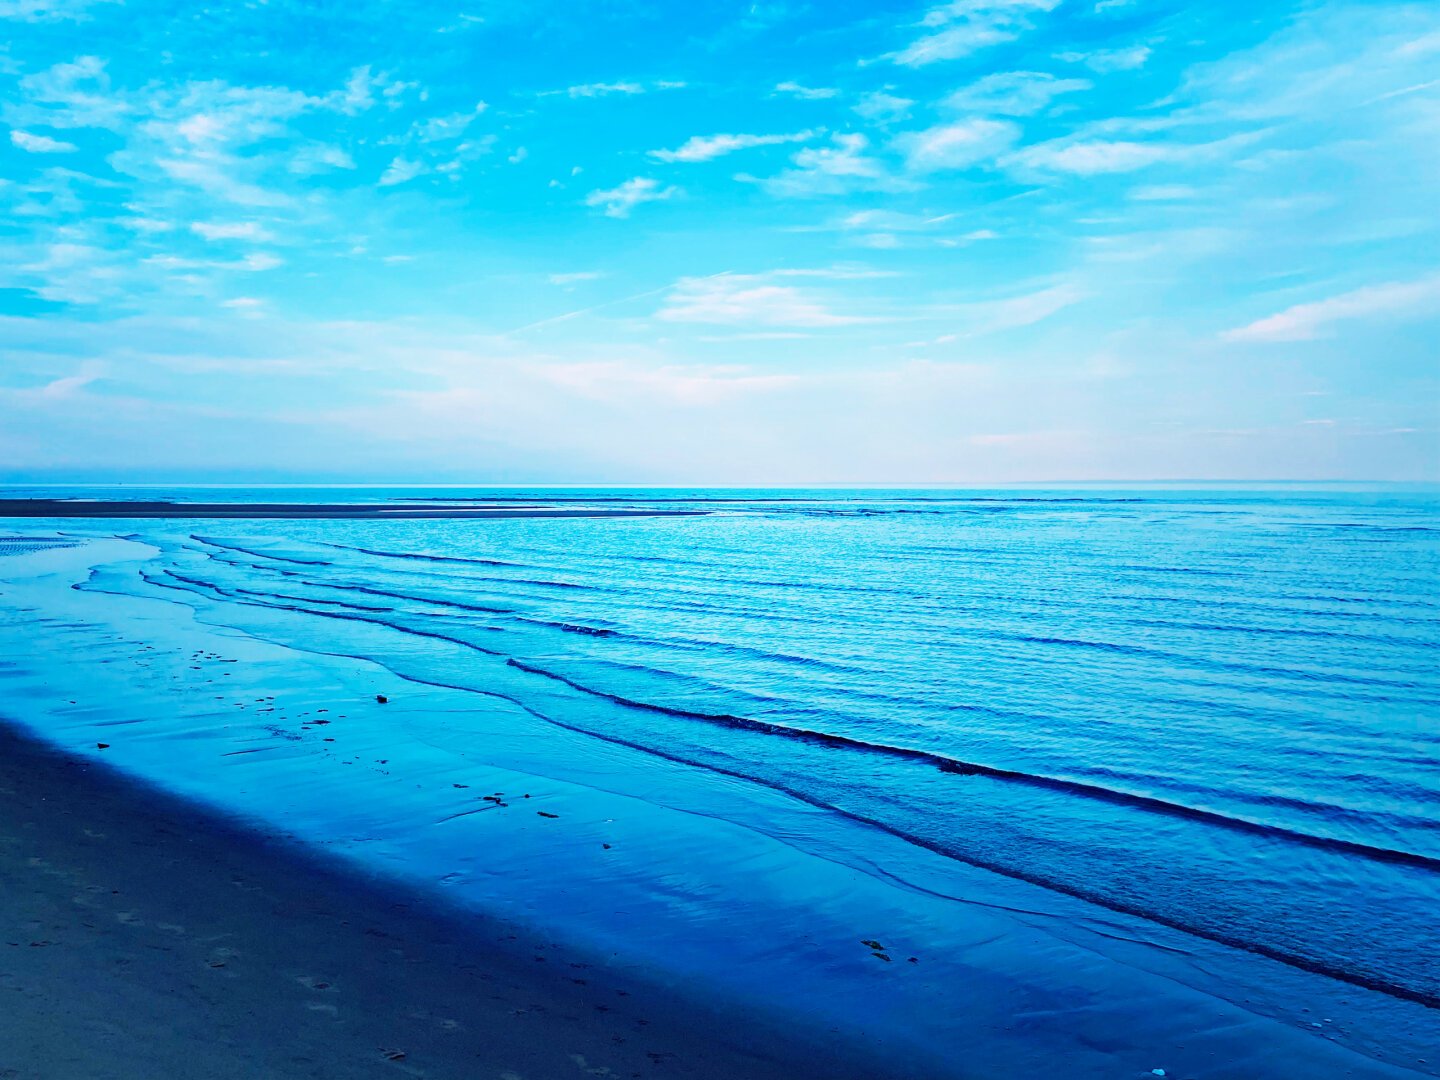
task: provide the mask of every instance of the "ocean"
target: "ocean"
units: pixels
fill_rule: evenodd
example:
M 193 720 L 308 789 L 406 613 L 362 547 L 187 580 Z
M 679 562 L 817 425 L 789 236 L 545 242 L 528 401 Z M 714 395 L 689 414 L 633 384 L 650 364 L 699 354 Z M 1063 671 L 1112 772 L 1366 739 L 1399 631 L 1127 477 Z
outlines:
M 107 667 L 65 700 L 29 711 L 61 741 L 106 737 L 135 772 L 241 814 L 281 820 L 289 831 L 461 903 L 507 911 L 652 970 L 764 997 L 781 977 L 815 1022 L 892 1024 L 942 1054 L 974 989 L 955 989 L 976 970 L 1055 969 L 1057 947 L 1103 957 L 1109 994 L 1136 972 L 1376 1059 L 1428 1041 L 1440 1003 L 1435 915 L 1440 905 L 1440 504 L 1433 489 L 1131 487 L 1052 490 L 266 489 L 12 490 L 6 494 L 253 501 L 377 501 L 414 508 L 430 500 L 698 511 L 692 516 L 490 520 L 24 521 L 5 532 L 124 538 L 131 546 L 86 574 L 58 611 L 20 603 L 5 619 L 10 700 L 40 701 L 57 648 Z M 241 663 L 360 661 L 372 675 L 353 700 L 279 689 L 229 701 L 228 645 Z M 201 692 L 213 712 L 162 704 L 119 718 L 115 702 Z M 1300 1009 L 1300 998 L 1348 1003 L 1353 1027 Z M 525 840 L 485 832 L 527 798 Z M 142 643 L 177 662 L 117 674 Z M 915 980 L 887 1006 L 875 1004 L 875 978 Z M 553 846 L 583 818 L 584 854 Z M 196 645 L 174 626 L 178 613 L 215 638 Z M 485 785 L 455 778 L 482 765 L 509 779 Z M 1051 974 L 1049 1011 L 1063 1006 L 1069 977 Z M 1115 1031 L 1144 1010 L 1109 1007 Z M 532 787 L 558 792 L 547 819 Z M 1018 919 L 998 940 L 989 917 Z M 1016 928 L 1060 945 L 1019 943 Z

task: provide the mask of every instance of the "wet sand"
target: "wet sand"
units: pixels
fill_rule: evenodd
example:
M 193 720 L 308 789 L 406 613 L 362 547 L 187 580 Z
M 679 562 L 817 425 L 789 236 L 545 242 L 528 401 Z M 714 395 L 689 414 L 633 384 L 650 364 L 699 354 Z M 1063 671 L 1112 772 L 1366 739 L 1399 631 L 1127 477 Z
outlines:
M 540 518 L 694 516 L 708 512 L 700 510 L 624 509 L 457 503 L 418 504 L 352 503 L 184 503 L 157 501 L 30 499 L 0 499 L 0 518 L 167 519 L 408 519 L 507 518 L 536 517 Z
M 901 1062 L 885 1068 L 790 1034 L 763 1031 L 749 1018 L 685 999 L 683 990 L 646 985 L 592 957 L 574 956 L 500 920 L 439 910 L 283 839 L 258 834 L 175 797 L 136 784 L 107 767 L 50 750 L 0 723 L 0 1076 L 25 1080 L 418 1077 L 536 1080 L 553 1077 L 834 1078 L 906 1074 Z

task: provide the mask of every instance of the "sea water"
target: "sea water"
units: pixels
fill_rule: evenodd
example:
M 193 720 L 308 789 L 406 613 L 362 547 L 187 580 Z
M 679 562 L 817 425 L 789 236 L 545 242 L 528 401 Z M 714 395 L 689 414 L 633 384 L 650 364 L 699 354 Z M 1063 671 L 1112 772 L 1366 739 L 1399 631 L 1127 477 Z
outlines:
M 54 521 L 67 535 L 123 535 L 149 546 L 146 560 L 99 569 L 79 590 L 183 604 L 203 622 L 302 652 L 360 657 L 393 674 L 392 687 L 426 687 L 462 702 L 391 731 L 397 760 L 407 743 L 455 753 L 501 743 L 507 721 L 463 707 L 468 698 L 552 734 L 504 751 L 561 780 L 740 826 L 872 879 L 932 894 L 946 862 L 1014 883 L 1020 896 L 1061 898 L 1137 927 L 1323 980 L 1427 1013 L 1440 1005 L 1435 920 L 1440 900 L 1440 502 L 1424 489 L 1085 489 L 964 491 L 396 490 L 128 490 L 120 497 L 242 501 L 375 501 L 408 508 L 465 497 L 492 504 L 705 511 L 695 516 L 490 520 Z M 437 875 L 448 857 L 443 840 L 415 845 Z M 455 788 L 445 787 L 430 817 L 452 812 Z M 782 798 L 789 812 L 738 793 Z M 115 490 L 63 493 L 116 498 Z M 392 798 L 378 782 L 368 798 Z

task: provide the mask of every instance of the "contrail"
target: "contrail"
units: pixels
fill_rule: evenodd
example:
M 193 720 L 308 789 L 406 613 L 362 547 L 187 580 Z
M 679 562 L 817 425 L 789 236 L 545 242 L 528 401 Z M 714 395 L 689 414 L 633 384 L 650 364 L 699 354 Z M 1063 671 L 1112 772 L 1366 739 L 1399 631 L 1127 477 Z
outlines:
M 561 322 L 607 308 L 634 301 L 665 292 L 672 288 L 673 283 L 661 287 L 545 319 L 538 321 L 504 332 L 499 336 L 509 336 L 545 326 Z M 728 270 L 692 280 L 705 281 L 730 275 L 734 272 Z

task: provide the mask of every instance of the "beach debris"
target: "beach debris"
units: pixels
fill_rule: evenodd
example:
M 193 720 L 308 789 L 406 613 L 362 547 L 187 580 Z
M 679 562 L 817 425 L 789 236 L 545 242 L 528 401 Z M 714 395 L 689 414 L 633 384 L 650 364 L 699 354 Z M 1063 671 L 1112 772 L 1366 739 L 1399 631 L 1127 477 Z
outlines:
M 888 963 L 891 962 L 891 957 L 884 953 L 885 952 L 873 951 L 872 955 Z
M 401 1050 L 380 1048 L 381 1054 L 388 1060 L 394 1062 L 402 1061 L 407 1057 L 407 1053 Z
M 550 819 L 558 818 L 558 814 L 551 813 L 543 811 L 537 811 L 537 815 L 547 818 L 552 818 Z
M 376 694 L 376 699 L 377 703 L 383 704 L 388 703 L 389 700 L 387 696 L 382 694 Z
M 608 843 L 602 843 L 602 848 L 606 850 L 610 850 L 612 846 Z
M 875 951 L 883 951 L 884 947 L 878 940 L 872 940 L 862 939 L 861 944 Z
M 110 748 L 111 744 L 100 742 L 96 744 L 98 750 L 102 750 Z
M 907 957 L 907 962 L 912 963 L 918 963 L 918 958 L 914 956 Z

